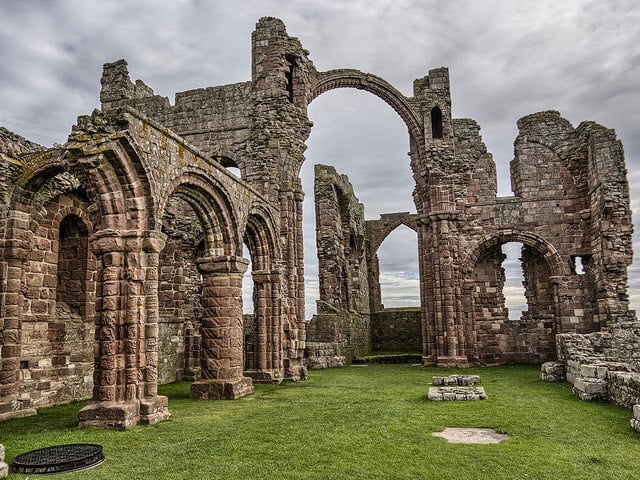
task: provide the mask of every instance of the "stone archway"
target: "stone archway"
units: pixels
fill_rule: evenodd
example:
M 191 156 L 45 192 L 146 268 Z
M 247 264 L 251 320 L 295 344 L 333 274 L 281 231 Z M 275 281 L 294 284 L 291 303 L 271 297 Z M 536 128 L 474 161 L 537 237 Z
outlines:
M 201 290 L 202 314 L 200 321 L 201 345 L 200 356 L 201 378 L 191 384 L 191 397 L 207 399 L 225 399 L 236 398 L 253 392 L 252 379 L 243 375 L 242 276 L 249 262 L 237 254 L 241 251 L 238 236 L 238 221 L 228 200 L 214 179 L 190 174 L 177 179 L 169 198 L 176 197 L 189 206 L 181 209 L 183 214 L 191 215 L 190 224 L 197 224 L 201 230 L 192 239 L 192 253 L 201 249 L 195 239 L 204 238 L 203 257 L 193 259 L 196 267 L 192 272 L 198 276 Z M 165 209 L 170 205 L 167 200 Z
M 467 352 L 470 363 L 487 365 L 505 363 L 541 363 L 555 358 L 555 335 L 560 332 L 560 298 L 558 294 L 558 280 L 569 273 L 557 250 L 546 240 L 532 233 L 509 230 L 486 236 L 477 242 L 463 262 L 467 275 L 464 283 L 465 291 L 463 295 Z M 520 319 L 508 319 L 503 290 L 506 275 L 501 263 L 506 257 L 501 250 L 502 245 L 515 242 L 522 246 L 520 259 L 524 276 L 525 295 L 528 307 Z
M 286 377 L 285 366 L 292 354 L 283 349 L 285 332 L 282 313 L 282 275 L 277 266 L 276 260 L 279 256 L 272 215 L 266 206 L 255 206 L 249 216 L 244 236 L 244 241 L 250 254 L 252 267 L 251 276 L 253 283 L 253 300 L 254 310 L 251 323 L 245 326 L 245 373 L 258 383 L 278 383 Z
M 366 222 L 367 228 L 368 242 L 369 280 L 370 308 L 372 313 L 382 309 L 382 296 L 380 284 L 380 268 L 379 264 L 378 251 L 386 238 L 400 226 L 403 225 L 418 233 L 418 215 L 406 212 L 401 213 L 396 213 L 382 214 L 378 220 L 369 220 Z

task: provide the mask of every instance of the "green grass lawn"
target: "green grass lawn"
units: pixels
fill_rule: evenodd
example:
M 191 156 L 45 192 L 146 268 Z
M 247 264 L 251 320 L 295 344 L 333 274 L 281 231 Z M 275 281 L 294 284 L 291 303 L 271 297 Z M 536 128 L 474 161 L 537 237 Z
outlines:
M 398 365 L 373 365 L 311 372 L 308 381 L 278 385 L 257 385 L 255 394 L 236 401 L 208 401 L 188 399 L 189 383 L 162 386 L 161 393 L 170 397 L 171 420 L 154 426 L 140 426 L 124 432 L 76 428 L 77 414 L 84 402 L 41 410 L 37 416 L 0 422 L 0 442 L 5 444 L 8 460 L 21 452 L 53 445 L 82 442 L 103 444 L 106 461 L 94 469 L 53 477 L 64 479 L 332 479 L 564 479 L 640 479 L 640 435 L 629 427 L 630 411 L 607 404 L 582 402 L 572 395 L 569 383 L 547 384 L 538 380 L 538 366 L 508 366 L 463 371 L 479 375 L 490 399 L 476 402 L 428 402 L 426 394 L 432 375 L 454 373 L 450 370 Z M 453 445 L 431 434 L 453 426 L 491 427 L 512 437 L 498 445 Z M 23 475 L 11 474 L 10 479 L 25 479 Z M 30 479 L 51 477 L 30 475 Z

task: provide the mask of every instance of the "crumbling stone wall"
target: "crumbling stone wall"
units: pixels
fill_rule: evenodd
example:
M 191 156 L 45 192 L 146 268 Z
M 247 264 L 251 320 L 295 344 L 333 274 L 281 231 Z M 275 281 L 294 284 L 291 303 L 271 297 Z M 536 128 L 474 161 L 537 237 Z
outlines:
M 319 291 L 318 312 L 307 326 L 307 340 L 315 344 L 322 343 L 334 345 L 323 349 L 331 352 L 331 356 L 345 357 L 348 362 L 356 356 L 365 354 L 370 348 L 370 335 L 368 267 L 367 249 L 365 243 L 364 207 L 358 200 L 346 176 L 338 174 L 332 166 L 315 165 L 314 195 L 316 210 L 316 237 L 319 271 Z M 314 345 L 313 351 L 307 349 L 307 364 L 313 366 L 331 364 L 331 359 L 320 360 L 309 356 L 324 350 Z

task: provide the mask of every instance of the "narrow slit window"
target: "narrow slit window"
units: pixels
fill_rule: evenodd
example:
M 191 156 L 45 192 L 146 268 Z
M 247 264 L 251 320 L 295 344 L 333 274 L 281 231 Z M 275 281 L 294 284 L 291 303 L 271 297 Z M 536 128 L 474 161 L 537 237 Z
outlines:
M 442 110 L 436 106 L 431 110 L 431 115 L 432 137 L 434 139 L 442 139 L 443 137 Z

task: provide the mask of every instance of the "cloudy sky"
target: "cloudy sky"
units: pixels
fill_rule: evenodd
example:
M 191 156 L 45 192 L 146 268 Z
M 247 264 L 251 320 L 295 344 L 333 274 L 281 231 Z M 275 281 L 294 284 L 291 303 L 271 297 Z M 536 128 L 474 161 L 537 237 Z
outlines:
M 413 80 L 426 74 L 430 68 L 449 67 L 454 117 L 476 119 L 482 127 L 482 135 L 498 166 L 500 195 L 510 195 L 508 164 L 512 158 L 517 119 L 529 113 L 550 109 L 558 110 L 576 127 L 582 120 L 593 120 L 615 130 L 625 147 L 635 220 L 640 222 L 640 3 L 635 0 L 597 1 L 557 0 L 480 1 L 386 0 L 168 0 L 164 1 L 104 0 L 3 0 L 0 21 L 0 125 L 46 146 L 64 142 L 76 118 L 99 106 L 99 81 L 103 63 L 126 58 L 132 78 L 141 78 L 159 94 L 173 99 L 176 91 L 250 80 L 250 36 L 259 17 L 276 16 L 285 22 L 289 34 L 300 39 L 318 69 L 354 68 L 383 77 L 409 97 Z M 308 315 L 313 312 L 318 283 L 314 239 L 312 164 L 326 163 L 349 175 L 369 219 L 385 212 L 414 211 L 406 127 L 389 107 L 374 96 L 357 90 L 337 90 L 322 95 L 310 105 L 309 114 L 314 123 L 302 175 L 305 189 L 305 234 L 307 267 Z M 393 234 L 380 250 L 385 306 L 417 305 L 416 234 L 406 229 Z M 636 262 L 630 271 L 630 292 L 634 307 L 640 306 L 640 269 Z M 521 308 L 515 295 L 510 305 L 513 310 Z M 517 278 L 507 292 L 518 291 Z M 637 235 L 635 252 L 640 252 Z

